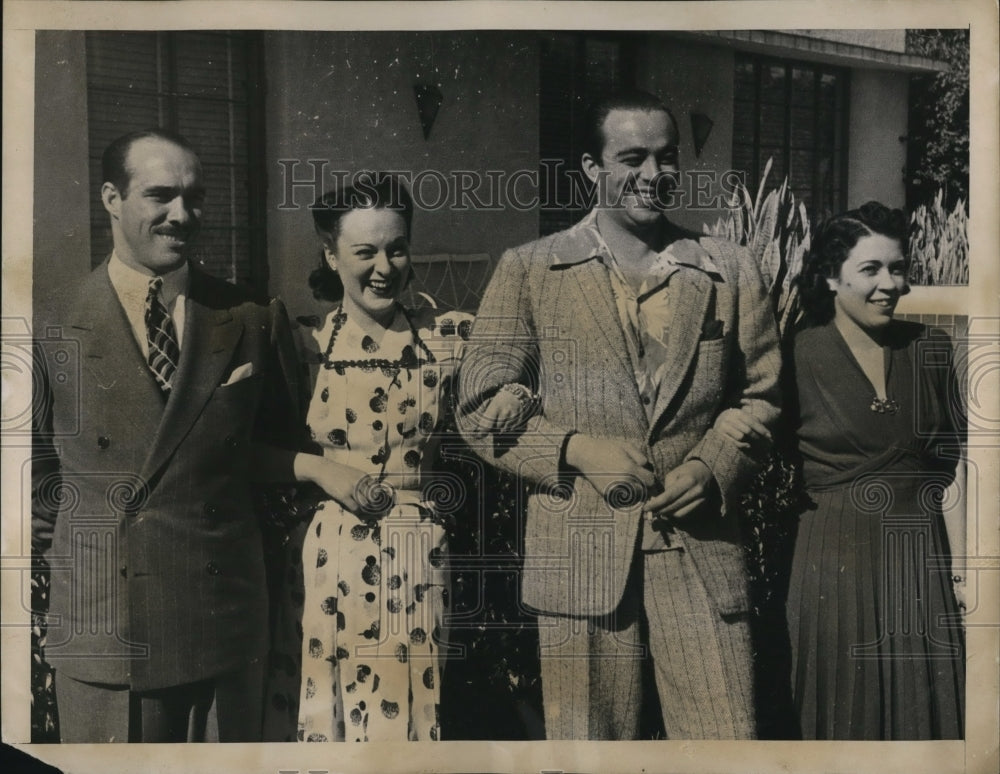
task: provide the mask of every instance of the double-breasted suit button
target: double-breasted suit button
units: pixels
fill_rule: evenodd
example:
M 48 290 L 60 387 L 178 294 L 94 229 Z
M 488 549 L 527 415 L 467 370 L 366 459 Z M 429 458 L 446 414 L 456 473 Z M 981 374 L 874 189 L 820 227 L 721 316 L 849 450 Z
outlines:
M 238 438 L 232 435 L 230 435 L 225 438 L 224 442 L 225 446 L 229 449 L 235 449 L 239 446 L 240 442 Z
M 120 569 L 120 573 L 121 577 L 126 578 L 127 578 L 127 567 L 123 565 Z
M 209 575 L 216 576 L 220 574 L 220 569 L 217 564 L 213 561 L 209 561 L 206 565 L 205 569 Z
M 645 406 L 650 404 L 650 397 L 648 396 L 643 396 L 642 398 L 642 402 Z
M 206 515 L 212 517 L 217 515 L 219 510 L 217 506 L 211 503 L 205 503 L 203 510 Z
M 110 447 L 110 437 L 101 435 L 97 439 L 97 444 L 100 449 L 105 450 Z

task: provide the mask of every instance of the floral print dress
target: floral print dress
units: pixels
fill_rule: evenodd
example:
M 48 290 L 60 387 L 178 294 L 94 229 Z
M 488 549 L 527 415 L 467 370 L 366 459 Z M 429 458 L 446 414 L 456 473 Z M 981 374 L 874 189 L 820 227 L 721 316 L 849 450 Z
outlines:
M 460 313 L 407 312 L 401 308 L 379 342 L 338 309 L 311 335 L 318 374 L 307 417 L 310 433 L 328 458 L 370 473 L 374 482 L 391 485 L 380 492 L 394 503 L 385 518 L 351 513 L 332 500 L 322 503 L 307 530 L 302 551 L 305 598 L 302 619 L 302 669 L 297 736 L 301 741 L 438 740 L 442 620 L 447 601 L 445 566 L 445 531 L 440 520 L 442 503 L 454 502 L 458 493 L 449 491 L 447 475 L 431 476 L 430 469 L 439 440 L 437 433 L 451 411 L 451 386 L 462 343 L 471 328 L 471 316 Z

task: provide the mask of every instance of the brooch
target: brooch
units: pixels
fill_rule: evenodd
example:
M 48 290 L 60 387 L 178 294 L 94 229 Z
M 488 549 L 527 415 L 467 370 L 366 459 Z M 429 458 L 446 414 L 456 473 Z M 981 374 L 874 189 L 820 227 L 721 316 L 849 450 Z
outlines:
M 883 399 L 876 396 L 871 401 L 869 408 L 872 412 L 880 414 L 896 414 L 899 410 L 899 404 L 893 399 Z

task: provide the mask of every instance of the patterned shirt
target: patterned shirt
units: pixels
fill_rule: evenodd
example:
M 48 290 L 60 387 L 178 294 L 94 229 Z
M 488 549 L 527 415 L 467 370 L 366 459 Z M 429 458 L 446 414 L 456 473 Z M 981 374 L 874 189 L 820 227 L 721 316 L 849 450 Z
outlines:
M 649 420 L 652 421 L 660 387 L 665 377 L 665 358 L 672 335 L 691 335 L 689 331 L 671 331 L 669 325 L 674 294 L 679 291 L 676 285 L 671 286 L 670 278 L 685 266 L 718 276 L 719 272 L 708 252 L 697 241 L 687 238 L 675 240 L 656 256 L 648 274 L 637 290 L 627 280 L 620 264 L 610 250 L 597 228 L 596 211 L 592 211 L 577 227 L 588 231 L 594 240 L 595 249 L 587 259 L 598 257 L 608 266 L 611 286 L 618 310 L 639 392 Z

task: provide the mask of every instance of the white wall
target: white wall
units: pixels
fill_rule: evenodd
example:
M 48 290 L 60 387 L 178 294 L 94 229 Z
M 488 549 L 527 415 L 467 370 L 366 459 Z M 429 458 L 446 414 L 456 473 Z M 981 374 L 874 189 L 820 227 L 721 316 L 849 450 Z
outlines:
M 873 199 L 892 207 L 903 207 L 905 203 L 905 180 L 906 144 L 899 139 L 906 136 L 908 121 L 908 74 L 884 71 L 855 69 L 851 73 L 850 117 L 848 168 L 848 206 L 853 208 Z
M 91 190 L 88 154 L 85 37 L 82 31 L 40 31 L 36 34 L 35 103 L 33 282 L 40 292 L 64 282 L 72 282 L 86 276 L 91 268 L 90 220 L 90 201 L 100 193 Z
M 719 174 L 731 169 L 732 159 L 734 64 L 734 52 L 726 48 L 693 44 L 667 37 L 653 39 L 641 50 L 637 76 L 639 86 L 661 97 L 672 110 L 679 124 L 681 148 L 681 165 L 683 170 L 709 170 Z M 673 222 L 700 232 L 704 223 L 712 225 L 724 210 L 717 208 L 698 210 L 691 207 L 670 214 Z M 695 156 L 690 117 L 691 112 L 700 112 L 709 116 L 714 123 L 711 133 L 700 158 Z M 715 194 L 721 193 L 719 187 L 712 187 Z
M 905 29 L 806 29 L 802 30 L 787 30 L 789 32 L 814 38 L 839 42 L 901 53 L 905 53 Z
M 285 299 L 293 316 L 319 310 L 308 289 L 307 276 L 318 260 L 319 248 L 308 206 L 321 191 L 296 190 L 297 209 L 279 209 L 285 194 L 279 159 L 329 159 L 329 170 L 406 170 L 415 174 L 436 169 L 448 177 L 456 170 L 498 170 L 508 175 L 520 169 L 538 169 L 538 44 L 534 36 L 507 32 L 351 33 L 268 32 L 264 40 L 268 75 L 267 98 L 268 247 L 270 260 L 270 291 Z M 538 237 L 538 210 L 462 211 L 446 207 L 414 213 L 412 251 L 416 254 L 489 252 L 495 262 L 503 249 Z M 428 140 L 423 138 L 412 85 L 417 80 L 439 83 L 444 100 Z M 310 178 L 314 172 L 303 163 L 296 172 L 296 178 Z M 425 194 L 433 199 L 436 185 L 427 181 Z

